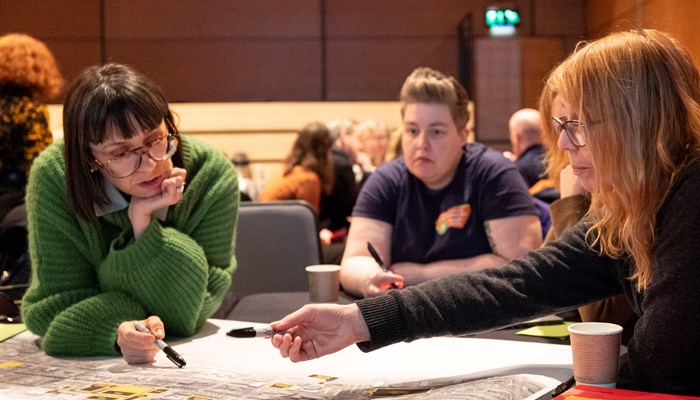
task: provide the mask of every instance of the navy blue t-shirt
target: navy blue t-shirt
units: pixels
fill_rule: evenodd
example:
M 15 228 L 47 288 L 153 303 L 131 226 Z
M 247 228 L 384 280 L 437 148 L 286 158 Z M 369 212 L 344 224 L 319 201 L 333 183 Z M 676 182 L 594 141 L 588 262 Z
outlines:
M 379 220 L 392 224 L 391 253 L 392 263 L 403 262 L 430 263 L 438 260 L 467 258 L 492 252 L 484 228 L 484 221 L 522 215 L 539 215 L 522 176 L 513 163 L 504 158 L 502 154 L 479 143 L 465 144 L 465 150 L 453 180 L 444 189 L 432 190 L 409 172 L 402 157 L 381 166 L 371 174 L 361 191 L 353 211 L 353 216 Z

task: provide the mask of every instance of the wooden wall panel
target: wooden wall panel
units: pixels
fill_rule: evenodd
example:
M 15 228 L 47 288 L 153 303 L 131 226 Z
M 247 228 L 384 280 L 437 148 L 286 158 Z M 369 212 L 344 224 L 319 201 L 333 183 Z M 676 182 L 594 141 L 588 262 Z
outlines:
M 544 36 L 573 36 L 579 39 L 583 38 L 585 31 L 585 5 L 583 1 L 579 0 L 535 0 L 534 19 L 535 28 L 533 34 Z
M 522 86 L 521 77 L 521 45 L 519 39 L 491 39 L 485 38 L 476 40 L 475 49 L 475 74 L 478 78 L 475 84 L 475 107 L 476 117 L 475 124 L 476 140 L 493 146 L 498 147 L 508 142 L 508 131 L 507 124 L 510 114 L 522 106 L 521 99 Z
M 328 49 L 328 100 L 335 101 L 357 100 L 370 101 L 397 99 L 404 80 L 416 67 L 424 66 L 434 68 L 450 75 L 456 75 L 458 52 L 456 39 L 446 38 L 427 39 L 417 38 L 410 41 L 402 39 L 349 39 L 329 40 Z
M 204 1 L 196 0 L 105 0 L 107 20 L 106 29 L 108 37 L 130 38 L 186 38 L 206 41 L 223 37 L 241 37 L 257 39 L 304 38 L 313 37 L 318 38 L 320 25 L 319 0 L 208 0 Z
M 92 0 L 76 0 L 69 3 L 59 0 L 28 1 L 20 0 L 1 0 L 0 5 L 0 35 L 13 32 L 25 33 L 44 41 L 54 54 L 60 69 L 67 83 L 71 82 L 78 73 L 87 66 L 99 63 L 100 59 L 100 41 L 99 2 Z M 54 101 L 62 102 L 62 95 Z
M 54 48 L 70 80 L 82 68 L 99 62 L 102 54 L 109 61 L 129 63 L 153 78 L 173 101 L 244 101 L 395 100 L 403 80 L 415 67 L 425 65 L 452 75 L 459 74 L 458 25 L 468 14 L 471 22 L 464 34 L 478 40 L 489 38 L 483 18 L 486 7 L 493 4 L 517 6 L 523 20 L 518 30 L 520 37 L 536 34 L 548 39 L 562 40 L 567 51 L 579 37 L 580 15 L 586 0 L 470 0 L 436 0 L 428 2 L 397 0 L 209 0 L 204 2 L 196 0 L 78 0 L 68 3 L 61 0 L 30 1 L 4 0 L 0 4 L 0 29 L 27 27 L 29 33 L 44 39 Z M 546 63 L 535 53 L 521 71 L 521 90 L 499 94 L 513 96 L 518 103 L 529 103 L 539 86 Z M 480 66 L 485 72 L 510 61 L 512 54 L 487 54 L 491 64 Z M 503 117 L 483 114 L 495 112 L 491 107 L 478 107 L 480 93 L 469 87 L 477 103 L 477 121 Z M 104 25 L 100 18 L 100 4 L 104 4 Z M 482 80 L 477 72 L 472 75 L 474 84 Z
M 594 39 L 605 35 L 611 32 L 626 29 L 632 29 L 640 24 L 642 15 L 637 13 L 638 0 L 588 0 L 586 7 L 586 33 L 589 38 Z
M 255 168 L 261 170 L 262 177 L 269 177 L 279 172 L 280 166 L 290 149 L 299 130 L 307 123 L 316 121 L 325 122 L 341 117 L 352 118 L 359 121 L 372 118 L 385 120 L 388 127 L 396 127 L 400 125 L 399 102 L 267 102 L 263 103 L 247 102 L 239 103 L 172 103 L 171 107 L 176 116 L 180 132 L 198 137 L 221 151 L 229 158 L 239 152 L 245 152 Z M 49 105 L 50 127 L 57 139 L 63 136 L 61 105 Z
M 558 64 L 565 58 L 564 43 L 561 39 L 541 38 L 523 38 L 522 43 L 521 78 L 522 82 L 521 107 L 528 107 L 537 109 L 540 96 L 547 74 Z
M 589 36 L 596 37 L 615 31 L 639 28 L 651 28 L 661 30 L 672 34 L 692 55 L 696 64 L 700 64 L 700 36 L 697 32 L 697 24 L 695 16 L 700 15 L 700 2 L 684 0 L 647 1 L 623 0 L 589 0 L 586 9 L 586 23 Z
M 186 134 L 197 135 L 215 146 L 229 156 L 240 151 L 246 151 L 252 161 L 280 162 L 289 150 L 297 132 L 308 122 L 325 122 L 342 117 L 352 118 L 359 121 L 372 118 L 384 120 L 389 127 L 397 127 L 400 123 L 399 102 L 266 102 L 262 103 L 250 102 L 237 103 L 172 103 L 171 107 L 176 116 L 179 129 Z M 57 137 L 62 137 L 62 105 L 49 105 L 50 127 Z
M 666 0 L 663 2 L 646 2 L 643 13 L 644 23 L 645 27 L 662 30 L 672 34 L 687 48 L 694 60 L 696 65 L 700 65 L 700 34 L 698 34 L 697 17 L 700 13 L 700 2 L 696 1 L 678 0 Z
M 326 1 L 327 62 L 327 100 L 381 100 L 396 99 L 404 79 L 417 66 L 428 66 L 452 75 L 457 75 L 457 27 L 464 14 L 470 10 L 470 5 L 457 0 L 443 0 L 428 2 L 393 0 L 384 1 L 360 0 L 356 1 Z
M 100 44 L 99 39 L 95 39 L 75 41 L 68 39 L 56 39 L 50 38 L 43 41 L 51 50 L 59 65 L 59 68 L 66 81 L 66 88 L 74 78 L 87 66 L 98 64 L 100 63 Z
M 483 1 L 443 0 L 421 1 L 391 0 L 380 1 L 370 0 L 336 1 L 326 1 L 327 31 L 329 38 L 350 36 L 373 37 L 399 36 L 407 39 L 423 36 L 449 36 L 457 34 L 457 25 L 464 15 L 474 10 L 474 6 Z
M 270 101 L 285 100 L 306 101 L 319 100 L 321 96 L 320 16 L 318 2 L 305 0 L 243 1 L 173 1 L 108 0 L 106 10 L 106 52 L 108 60 L 127 63 L 157 79 L 172 101 Z
M 23 32 L 42 39 L 55 38 L 71 38 L 77 41 L 89 38 L 94 39 L 99 38 L 99 2 L 94 0 L 73 0 L 69 2 L 57 0 L 28 1 L 24 0 L 1 0 L 0 5 L 0 34 L 11 32 Z
M 301 41 L 223 41 L 129 40 L 108 40 L 106 53 L 111 61 L 129 64 L 155 80 L 164 90 L 169 100 L 177 102 L 232 101 L 273 101 L 284 100 L 307 101 L 319 100 L 321 95 L 320 80 L 320 55 L 318 47 L 313 43 Z

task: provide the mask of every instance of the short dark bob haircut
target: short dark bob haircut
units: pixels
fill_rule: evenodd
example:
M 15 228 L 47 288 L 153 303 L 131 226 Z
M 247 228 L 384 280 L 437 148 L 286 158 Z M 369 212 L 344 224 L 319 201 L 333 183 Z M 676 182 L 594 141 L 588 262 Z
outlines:
M 114 64 L 88 67 L 74 80 L 67 91 L 63 109 L 64 151 L 68 200 L 71 207 L 80 217 L 94 225 L 97 221 L 95 205 L 103 206 L 109 203 L 104 187 L 103 176 L 94 170 L 94 159 L 88 144 L 100 144 L 118 134 L 127 139 L 144 132 L 150 131 L 156 128 L 164 121 L 169 132 L 178 133 L 174 117 L 162 92 L 151 80 L 126 65 Z M 181 144 L 173 157 L 174 165 L 182 167 Z

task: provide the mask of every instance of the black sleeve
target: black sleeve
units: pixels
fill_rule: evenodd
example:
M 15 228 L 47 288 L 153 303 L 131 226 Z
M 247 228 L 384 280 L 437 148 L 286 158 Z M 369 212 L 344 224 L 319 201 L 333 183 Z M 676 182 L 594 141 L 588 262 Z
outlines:
M 642 382 L 647 386 L 642 389 L 671 393 L 700 394 L 700 320 L 700 301 L 697 296 L 700 285 L 699 263 L 700 257 L 699 233 L 700 209 L 696 204 L 700 190 L 700 179 L 684 181 L 672 194 L 657 218 L 656 248 L 652 255 L 653 270 L 650 284 L 641 295 L 636 296 L 642 301 L 639 306 L 643 312 L 634 329 L 634 335 L 628 345 L 628 363 L 629 371 L 636 382 Z
M 448 276 L 400 290 L 391 291 L 384 296 L 360 300 L 357 304 L 370 331 L 371 341 L 360 345 L 364 351 L 373 350 L 396 342 L 443 335 L 469 334 L 499 328 L 521 321 L 569 309 L 622 292 L 619 263 L 591 250 L 585 240 L 585 233 L 589 226 L 585 220 L 565 233 L 559 241 L 552 242 L 540 249 L 528 253 L 521 259 L 500 267 Z

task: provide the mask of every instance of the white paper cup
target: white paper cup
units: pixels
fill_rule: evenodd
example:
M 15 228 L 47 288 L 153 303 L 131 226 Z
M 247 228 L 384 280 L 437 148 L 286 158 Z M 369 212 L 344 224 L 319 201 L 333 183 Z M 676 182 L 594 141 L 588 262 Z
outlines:
M 308 279 L 310 301 L 313 303 L 335 303 L 338 301 L 340 284 L 340 266 L 331 264 L 320 264 L 318 265 L 311 265 L 306 267 Z
M 567 328 L 569 329 L 573 360 L 574 377 L 577 384 L 583 384 L 611 388 L 615 388 L 618 377 L 621 335 L 623 330 L 621 326 L 612 323 L 592 322 L 585 322 L 571 325 Z

